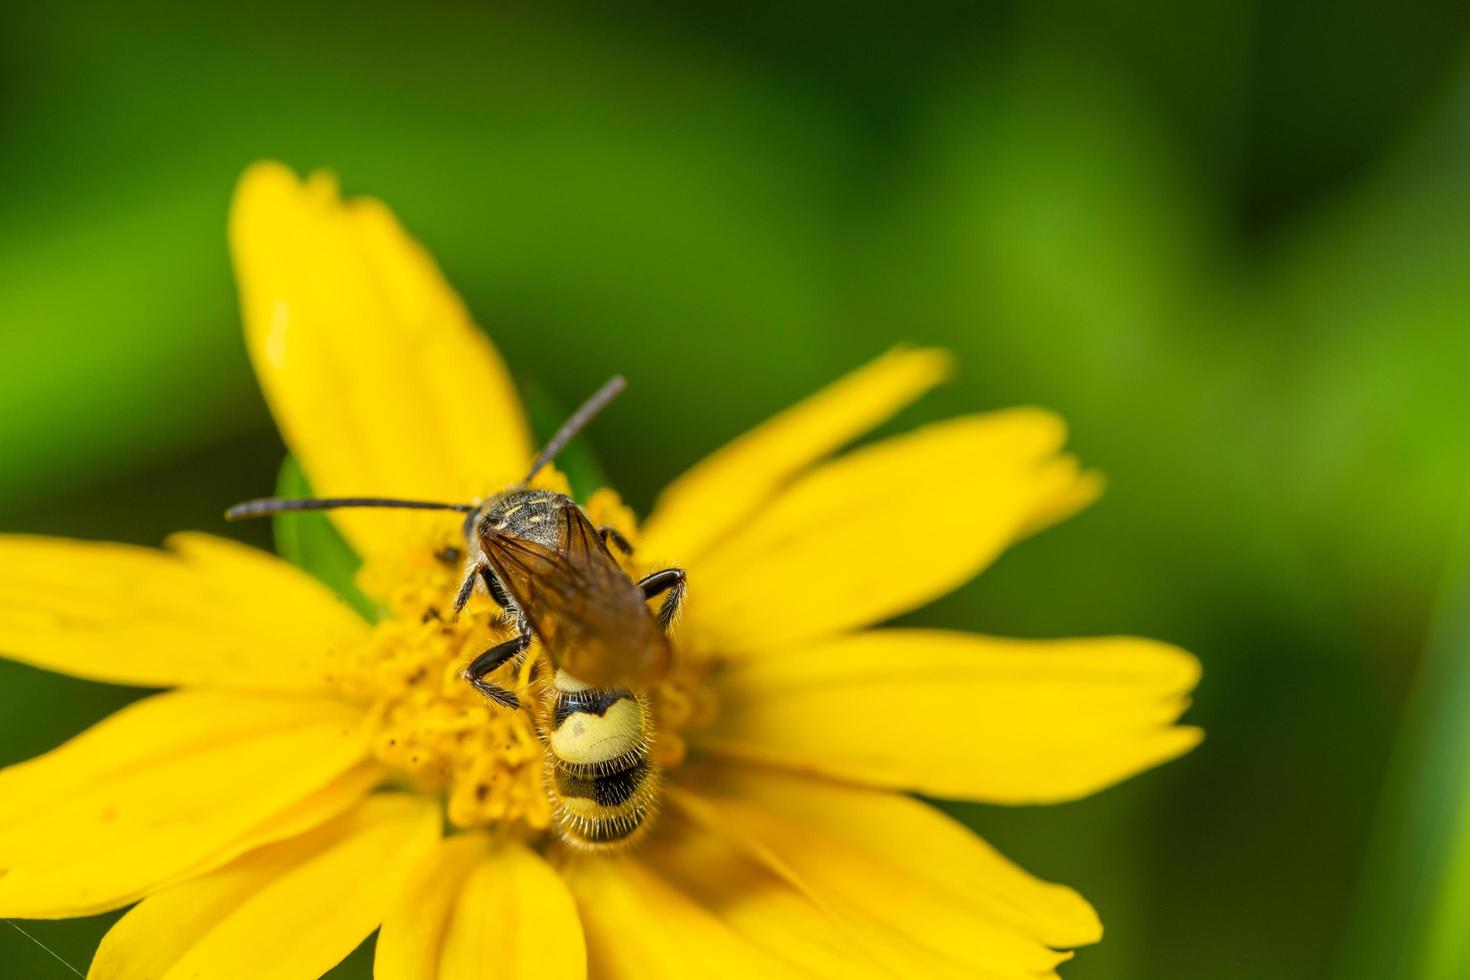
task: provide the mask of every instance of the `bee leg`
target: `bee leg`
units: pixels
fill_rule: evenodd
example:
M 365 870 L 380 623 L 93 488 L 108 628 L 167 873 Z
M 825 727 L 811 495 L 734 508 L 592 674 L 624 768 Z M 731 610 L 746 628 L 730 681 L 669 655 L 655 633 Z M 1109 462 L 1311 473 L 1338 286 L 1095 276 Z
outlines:
M 598 528 L 598 532 L 605 546 L 614 545 L 626 555 L 632 555 L 633 548 L 624 535 L 611 526 L 603 526 Z
M 638 584 L 646 600 L 667 592 L 666 597 L 658 613 L 658 620 L 663 630 L 668 630 L 677 615 L 686 591 L 687 575 L 683 569 L 671 568 L 652 573 L 641 580 Z
M 497 645 L 478 656 L 466 669 L 463 675 L 476 690 L 502 707 L 512 710 L 519 708 L 519 699 L 514 692 L 483 680 L 486 676 L 526 649 L 532 639 L 530 631 L 524 631 L 515 638 Z
M 468 601 L 472 593 L 481 568 L 488 568 L 488 566 L 480 565 L 472 568 L 463 581 L 454 601 L 453 608 L 454 619 L 458 618 Z
M 458 617 L 472 595 L 477 581 L 482 582 L 493 601 L 505 611 L 512 611 L 512 604 L 503 587 L 487 562 L 473 565 L 466 576 L 456 596 L 453 607 L 454 617 Z
M 504 610 L 509 611 L 511 607 L 511 602 L 498 578 L 488 564 L 480 566 L 477 570 L 480 578 L 493 601 Z

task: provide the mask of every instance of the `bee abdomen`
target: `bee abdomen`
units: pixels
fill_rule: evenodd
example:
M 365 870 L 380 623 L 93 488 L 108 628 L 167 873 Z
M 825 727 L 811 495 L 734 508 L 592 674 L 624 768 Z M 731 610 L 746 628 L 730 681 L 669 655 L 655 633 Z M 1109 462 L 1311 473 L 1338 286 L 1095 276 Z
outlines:
M 552 726 L 547 735 L 550 786 L 562 838 L 574 846 L 591 850 L 617 847 L 631 842 L 649 824 L 657 804 L 659 772 L 649 755 L 651 737 L 646 702 L 626 689 L 593 689 L 558 671 L 553 683 Z
M 559 829 L 564 840 L 576 847 L 587 849 L 607 848 L 628 844 L 647 827 L 656 805 L 659 776 L 657 768 L 645 757 L 623 771 L 594 777 L 577 776 L 558 767 L 553 775 L 557 800 Z
M 647 759 L 641 759 L 625 770 L 596 777 L 579 776 L 559 767 L 556 773 L 556 788 L 564 800 L 586 800 L 601 808 L 621 808 L 636 796 L 640 790 L 645 787 L 650 773 L 650 767 Z

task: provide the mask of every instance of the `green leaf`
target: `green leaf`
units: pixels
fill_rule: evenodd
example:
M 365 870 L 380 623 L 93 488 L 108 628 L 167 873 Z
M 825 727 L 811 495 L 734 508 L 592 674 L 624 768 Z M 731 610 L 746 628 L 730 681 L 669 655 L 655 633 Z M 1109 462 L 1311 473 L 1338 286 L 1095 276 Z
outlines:
M 358 589 L 355 580 L 361 561 L 324 512 L 300 512 L 275 515 L 273 529 L 277 553 L 314 576 L 370 621 L 378 619 L 378 610 L 374 603 Z M 311 497 L 313 493 L 304 473 L 294 457 L 288 456 L 283 463 L 277 479 L 277 495 L 285 497 Z
M 1440 606 L 1383 797 L 1385 801 L 1358 897 L 1356 926 L 1341 976 L 1355 980 L 1388 976 L 1437 980 L 1470 977 L 1470 567 L 1464 546 L 1466 526 L 1463 522 L 1454 553 L 1460 556 L 1441 596 Z

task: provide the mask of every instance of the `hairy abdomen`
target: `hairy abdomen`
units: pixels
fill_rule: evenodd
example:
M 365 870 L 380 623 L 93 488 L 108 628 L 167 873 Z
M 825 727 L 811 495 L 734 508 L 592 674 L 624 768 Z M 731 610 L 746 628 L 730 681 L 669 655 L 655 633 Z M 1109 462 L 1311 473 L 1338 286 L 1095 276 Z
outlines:
M 656 807 L 660 772 L 650 756 L 651 733 L 647 702 L 627 689 L 593 689 L 558 670 L 551 687 L 547 736 L 549 785 L 561 837 L 575 847 L 592 850 L 609 849 L 629 844 L 647 829 Z

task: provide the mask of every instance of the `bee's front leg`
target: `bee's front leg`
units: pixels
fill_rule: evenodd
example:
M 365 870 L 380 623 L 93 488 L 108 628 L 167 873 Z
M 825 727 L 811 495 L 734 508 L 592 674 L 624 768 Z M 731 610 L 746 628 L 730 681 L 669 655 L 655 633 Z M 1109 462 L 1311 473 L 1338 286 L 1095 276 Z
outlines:
M 473 566 L 466 575 L 457 594 L 453 604 L 453 615 L 457 619 L 468 602 L 479 576 L 479 568 L 489 566 Z
M 489 564 L 483 562 L 471 566 L 456 596 L 453 607 L 454 617 L 458 617 L 467 603 L 474 590 L 477 581 L 482 582 L 492 600 L 506 612 L 512 612 L 512 604 L 507 594 Z
M 488 564 L 478 567 L 478 573 L 492 600 L 506 612 L 512 612 L 512 603 L 498 578 Z

